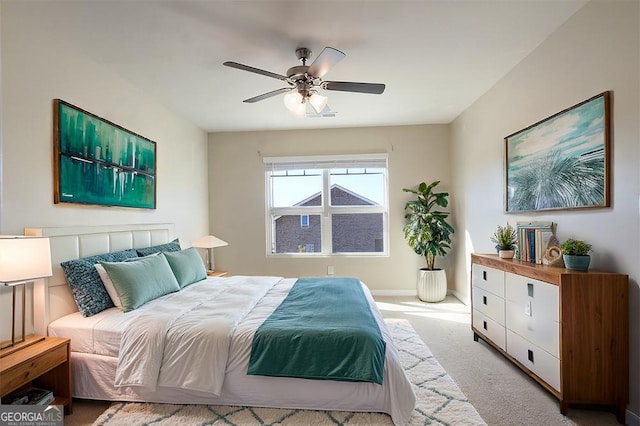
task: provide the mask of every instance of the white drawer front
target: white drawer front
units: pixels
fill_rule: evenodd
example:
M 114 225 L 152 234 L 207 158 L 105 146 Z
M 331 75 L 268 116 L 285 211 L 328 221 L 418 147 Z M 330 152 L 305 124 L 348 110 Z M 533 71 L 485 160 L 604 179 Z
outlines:
M 541 281 L 510 273 L 505 273 L 505 298 L 510 301 L 513 301 L 519 305 L 524 306 L 531 303 L 531 315 L 544 317 L 552 321 L 559 322 L 559 287 L 555 285 Z
M 512 301 L 506 301 L 506 327 L 511 330 L 542 348 L 553 355 L 559 358 L 559 323 L 554 321 L 543 315 L 536 313 L 536 308 L 538 305 L 530 301 L 531 305 L 522 304 Z
M 504 298 L 504 272 L 496 269 L 477 264 L 472 264 L 472 286 L 479 287 L 496 295 Z
M 472 291 L 473 303 L 473 308 L 475 309 L 504 326 L 505 324 L 505 300 L 502 298 L 479 287 L 473 287 Z
M 559 392 L 560 390 L 560 362 L 558 358 L 553 356 L 510 330 L 507 330 L 507 352 L 552 387 Z
M 473 313 L 473 326 L 482 334 L 503 350 L 506 350 L 505 328 L 495 321 L 480 312 L 474 308 Z

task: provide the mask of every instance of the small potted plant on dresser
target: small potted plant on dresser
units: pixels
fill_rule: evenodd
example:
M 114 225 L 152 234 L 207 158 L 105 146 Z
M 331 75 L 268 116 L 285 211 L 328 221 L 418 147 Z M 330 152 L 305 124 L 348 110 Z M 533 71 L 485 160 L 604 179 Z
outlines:
M 435 181 L 430 184 L 423 182 L 414 189 L 403 188 L 403 192 L 409 192 L 417 196 L 416 200 L 408 201 L 405 206 L 405 225 L 403 229 L 404 236 L 410 246 L 417 254 L 425 257 L 427 266 L 418 270 L 418 278 L 417 287 L 419 300 L 430 302 L 438 302 L 445 299 L 447 291 L 447 285 L 446 270 L 435 267 L 435 259 L 437 255 L 444 256 L 450 247 L 451 241 L 451 235 L 455 232 L 453 227 L 448 223 L 446 219 L 450 213 L 439 209 L 439 207 L 447 208 L 448 204 L 448 192 L 435 192 L 434 189 L 441 181 Z
M 560 247 L 566 269 L 581 271 L 587 271 L 590 263 L 590 257 L 589 253 L 593 246 L 585 241 L 572 239 L 570 238 L 563 242 L 562 242 Z
M 517 234 L 515 229 L 508 223 L 505 227 L 499 225 L 494 233 L 489 239 L 494 243 L 500 258 L 510 259 L 514 257 L 515 251 L 517 244 Z

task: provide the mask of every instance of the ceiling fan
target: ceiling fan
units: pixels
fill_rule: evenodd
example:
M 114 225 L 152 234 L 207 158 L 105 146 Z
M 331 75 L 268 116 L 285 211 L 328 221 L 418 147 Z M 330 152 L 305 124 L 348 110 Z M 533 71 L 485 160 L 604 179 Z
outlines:
M 331 47 L 325 47 L 318 57 L 309 66 L 305 65 L 313 53 L 310 49 L 303 47 L 296 49 L 295 54 L 302 64 L 288 69 L 286 75 L 279 74 L 231 61 L 224 62 L 223 65 L 277 79 L 285 82 L 289 86 L 243 100 L 247 103 L 254 103 L 277 95 L 286 93 L 284 98 L 285 106 L 296 115 L 305 115 L 307 108 L 307 102 L 311 104 L 316 113 L 320 114 L 327 111 L 327 104 L 328 98 L 319 94 L 317 90 L 319 88 L 330 91 L 338 91 L 375 94 L 382 94 L 385 89 L 385 84 L 335 81 L 323 81 L 322 77 L 336 64 L 346 56 L 343 52 Z

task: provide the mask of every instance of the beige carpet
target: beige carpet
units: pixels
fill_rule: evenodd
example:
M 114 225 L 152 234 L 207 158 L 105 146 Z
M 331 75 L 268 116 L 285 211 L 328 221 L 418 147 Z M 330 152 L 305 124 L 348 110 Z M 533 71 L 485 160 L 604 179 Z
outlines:
M 192 425 L 196 424 L 217 425 L 315 425 L 333 424 L 342 425 L 392 425 L 389 415 L 376 413 L 331 412 L 288 409 L 275 409 L 244 407 L 132 403 L 115 403 L 95 421 L 94 425 L 123 426 L 148 425 Z M 453 380 L 444 370 L 406 320 L 388 319 L 387 323 L 393 336 L 394 342 L 399 349 L 402 363 L 414 387 L 417 399 L 417 405 L 408 424 L 414 425 L 484 425 L 484 422 Z

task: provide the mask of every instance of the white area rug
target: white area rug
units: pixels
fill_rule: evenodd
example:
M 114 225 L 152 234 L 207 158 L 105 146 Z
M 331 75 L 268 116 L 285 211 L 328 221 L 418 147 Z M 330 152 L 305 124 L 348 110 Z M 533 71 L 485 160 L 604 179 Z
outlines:
M 93 426 L 127 426 L 150 425 L 166 426 L 183 425 L 344 425 L 392 425 L 391 419 L 387 414 L 285 409 L 276 409 L 248 407 L 131 403 L 115 403 L 97 419 Z M 485 423 L 452 379 L 442 367 L 406 320 L 386 319 L 396 346 L 399 350 L 402 363 L 409 378 L 413 385 L 417 400 L 416 407 L 409 422 L 410 425 L 485 425 Z

